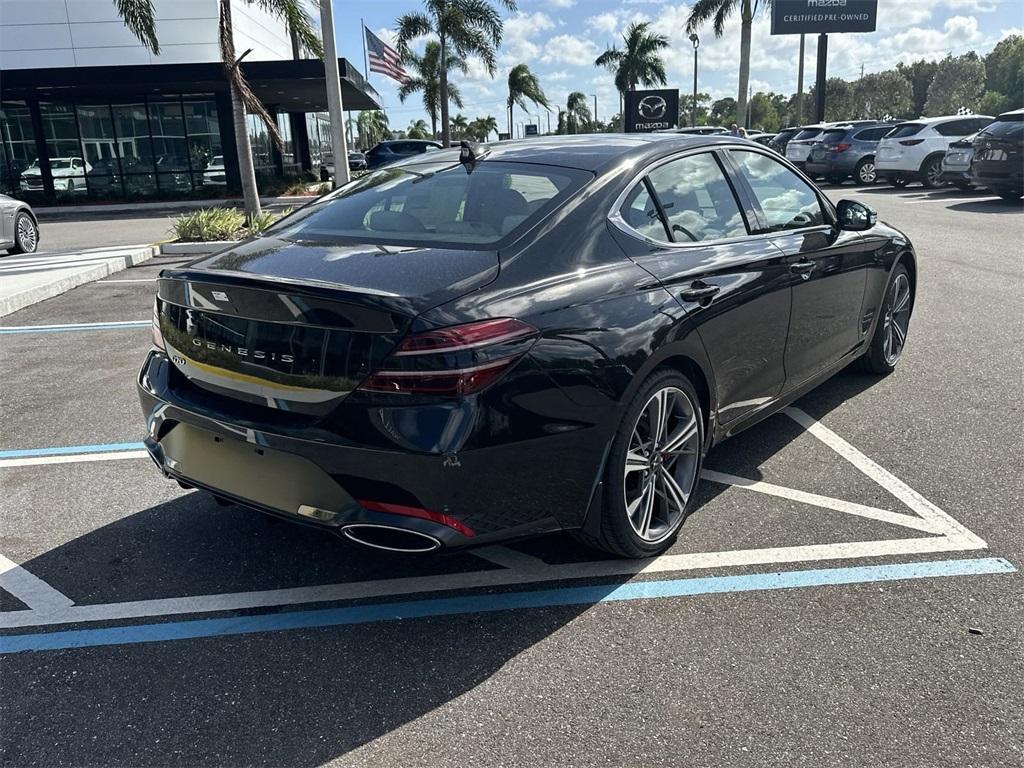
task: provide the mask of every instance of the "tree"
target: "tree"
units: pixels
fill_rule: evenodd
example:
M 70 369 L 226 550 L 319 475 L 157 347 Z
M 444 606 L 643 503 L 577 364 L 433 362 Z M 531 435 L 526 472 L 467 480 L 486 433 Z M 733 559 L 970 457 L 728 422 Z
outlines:
M 466 132 L 469 136 L 479 141 L 486 142 L 489 138 L 491 133 L 497 133 L 498 128 L 496 119 L 492 116 L 488 116 L 483 118 L 478 118 L 470 122 Z
M 853 84 L 852 101 L 852 116 L 857 118 L 880 119 L 887 116 L 904 118 L 911 115 L 911 109 L 913 101 L 913 90 L 910 81 L 896 70 L 887 70 L 882 72 L 865 75 Z
M 719 38 L 723 37 L 726 22 L 736 8 L 739 8 L 741 20 L 741 32 L 738 95 L 735 121 L 739 125 L 745 125 L 747 112 L 747 99 L 749 79 L 752 22 L 762 0 L 696 0 L 687 19 L 686 30 L 688 34 L 693 34 L 708 21 L 713 19 L 713 28 L 715 36 Z M 763 7 L 770 5 L 770 0 L 763 0 Z
M 757 129 L 769 132 L 776 132 L 779 127 L 779 117 L 770 94 L 758 92 L 752 95 L 749 105 L 749 124 L 751 128 Z
M 851 84 L 841 78 L 828 78 L 826 82 L 825 99 L 825 121 L 832 122 L 851 119 L 854 112 L 853 95 L 853 89 Z M 813 85 L 808 92 L 808 97 L 811 103 L 816 103 L 816 90 Z
M 955 114 L 962 108 L 974 110 L 985 87 L 986 77 L 985 65 L 973 51 L 962 56 L 954 57 L 948 55 L 938 63 L 934 79 L 929 87 L 925 110 L 927 116 L 935 116 Z
M 708 93 L 698 92 L 696 102 L 696 125 L 703 125 L 708 123 L 708 113 L 711 102 L 711 97 Z M 693 93 L 681 94 L 680 117 L 680 122 L 687 125 L 691 120 L 694 112 L 693 108 L 694 100 Z
M 620 49 L 614 46 L 609 48 L 595 59 L 595 65 L 607 68 L 614 74 L 615 85 L 620 95 L 620 107 L 625 92 L 635 90 L 639 83 L 649 87 L 655 85 L 665 85 L 667 81 L 666 71 L 659 52 L 670 46 L 667 36 L 649 32 L 649 22 L 632 22 L 623 36 L 624 47 Z
M 1010 35 L 998 43 L 984 59 L 986 71 L 986 90 L 998 92 L 1007 98 L 1010 105 L 1003 110 L 1024 106 L 1024 35 Z M 982 114 L 996 114 L 991 111 L 983 111 Z
M 426 123 L 423 119 L 418 119 L 410 123 L 406 131 L 406 137 L 410 139 L 427 139 L 432 137 L 430 130 Z
M 910 82 L 912 90 L 912 102 L 909 112 L 910 117 L 919 117 L 925 115 L 925 104 L 928 90 L 934 78 L 937 67 L 937 62 L 922 59 L 907 65 L 898 62 L 896 70 Z
M 436 138 L 441 95 L 440 76 L 440 45 L 434 41 L 427 41 L 423 55 L 418 55 L 410 50 L 403 59 L 412 74 L 399 88 L 398 95 L 402 103 L 414 93 L 422 92 L 423 106 L 430 118 L 432 129 L 432 138 Z M 447 66 L 449 70 L 467 71 L 466 61 L 456 54 L 450 53 L 447 58 Z M 464 106 L 457 86 L 452 82 L 447 89 L 449 102 L 460 108 Z
M 986 91 L 982 96 L 978 103 L 977 111 L 979 114 L 997 116 L 1003 112 L 1012 110 L 1015 106 L 1010 98 L 997 91 Z
M 737 104 L 736 100 L 730 97 L 726 97 L 716 101 L 711 105 L 711 109 L 709 115 L 709 123 L 713 125 L 728 126 L 736 121 L 736 110 Z
M 587 96 L 583 92 L 574 91 L 568 95 L 565 113 L 565 130 L 570 134 L 581 133 L 584 129 L 589 130 L 593 119 L 588 104 Z M 560 120 L 562 113 L 559 114 Z
M 449 107 L 448 57 L 453 53 L 463 59 L 471 55 L 478 57 L 492 77 L 496 70 L 496 49 L 500 46 L 503 32 L 502 19 L 490 0 L 424 0 L 425 13 L 413 12 L 405 14 L 396 20 L 398 53 L 405 58 L 410 52 L 410 44 L 416 38 L 426 35 L 436 35 L 440 47 L 438 71 L 442 141 L 446 146 L 450 142 Z M 512 12 L 517 10 L 515 0 L 497 0 L 503 7 Z
M 357 119 L 357 125 L 360 146 L 366 151 L 387 138 L 391 134 L 386 114 L 381 110 L 362 110 Z
M 518 104 L 523 109 L 527 109 L 527 101 L 546 108 L 550 106 L 536 76 L 531 72 L 526 64 L 518 64 L 510 70 L 508 77 L 508 92 L 507 103 L 509 135 L 513 137 L 514 105 Z
M 467 118 L 460 113 L 455 116 L 451 121 L 451 126 L 453 137 L 458 139 L 463 138 L 468 127 L 468 123 Z
M 269 135 L 279 149 L 283 149 L 284 145 L 275 120 L 251 90 L 241 70 L 241 62 L 248 52 L 236 57 L 234 43 L 231 0 L 219 0 L 219 14 L 218 37 L 222 63 L 231 93 L 234 131 L 247 220 L 251 220 L 261 212 L 246 116 L 247 112 L 257 115 L 264 123 Z M 316 27 L 306 11 L 302 0 L 239 0 L 249 5 L 256 5 L 280 19 L 299 43 L 319 57 L 323 56 L 322 44 Z M 153 0 L 115 0 L 116 9 L 126 26 L 146 48 L 155 54 L 159 54 L 159 44 L 155 34 Z

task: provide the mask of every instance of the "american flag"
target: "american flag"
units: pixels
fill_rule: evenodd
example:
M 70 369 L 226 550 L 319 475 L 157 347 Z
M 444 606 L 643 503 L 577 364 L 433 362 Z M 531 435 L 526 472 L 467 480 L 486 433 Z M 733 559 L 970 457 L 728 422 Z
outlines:
M 397 51 L 388 45 L 367 28 L 364 27 L 368 61 L 370 71 L 381 73 L 401 83 L 409 79 L 401 63 L 401 59 Z

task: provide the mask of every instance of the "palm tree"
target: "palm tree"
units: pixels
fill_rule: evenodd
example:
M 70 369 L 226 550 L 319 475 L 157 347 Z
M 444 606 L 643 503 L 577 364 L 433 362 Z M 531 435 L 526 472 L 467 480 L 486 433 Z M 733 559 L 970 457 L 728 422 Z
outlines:
M 382 110 L 365 110 L 360 112 L 357 122 L 360 144 L 364 150 L 370 149 L 390 135 L 390 129 L 386 113 Z
M 414 93 L 422 91 L 424 108 L 430 117 L 432 128 L 432 138 L 436 138 L 441 89 L 440 84 L 440 45 L 434 41 L 428 41 L 422 57 L 409 50 L 403 60 L 414 74 L 401 85 L 398 92 L 399 98 L 403 102 Z M 455 69 L 466 72 L 467 66 L 465 59 L 455 53 L 448 53 L 447 64 L 449 71 Z M 463 105 L 460 92 L 455 84 L 448 84 L 448 100 L 462 109 Z
M 417 119 L 419 120 L 412 121 L 406 131 L 406 137 L 410 139 L 426 139 L 430 136 L 428 127 L 426 123 L 423 119 Z
M 620 109 L 626 91 L 635 90 L 638 84 L 646 86 L 665 85 L 667 81 L 666 70 L 658 52 L 670 46 L 666 36 L 649 32 L 649 22 L 632 22 L 623 37 L 625 48 L 610 47 L 595 60 L 595 65 L 606 67 L 614 73 L 616 87 L 620 95 Z
M 486 116 L 488 117 L 478 118 L 470 122 L 466 130 L 466 135 L 478 141 L 484 142 L 488 141 L 491 133 L 497 132 L 498 128 L 496 119 L 492 116 Z
M 246 213 L 249 220 L 261 213 L 246 117 L 247 112 L 257 115 L 264 123 L 268 133 L 280 150 L 284 145 L 275 120 L 251 90 L 241 70 L 241 61 L 250 51 L 236 57 L 234 43 L 231 0 L 219 0 L 219 17 L 218 36 L 222 63 L 231 93 L 234 130 Z M 322 44 L 316 27 L 306 11 L 302 0 L 239 0 L 249 5 L 256 5 L 283 21 L 296 40 L 318 57 L 323 57 Z M 146 48 L 155 54 L 159 54 L 159 45 L 155 33 L 153 0 L 115 0 L 116 9 L 126 26 Z
M 589 108 L 587 98 L 584 93 L 576 91 L 568 94 L 565 116 L 566 128 L 568 133 L 573 134 L 579 133 L 582 127 L 591 125 L 592 117 Z
M 507 101 L 509 136 L 513 137 L 513 117 L 514 105 L 517 104 L 525 110 L 529 101 L 549 109 L 549 103 L 542 89 L 536 76 L 531 72 L 526 64 L 518 64 L 511 69 L 508 76 L 508 96 Z
M 473 54 L 480 59 L 493 78 L 496 68 L 496 49 L 500 46 L 503 32 L 503 22 L 491 0 L 424 0 L 425 13 L 411 12 L 396 19 L 398 52 L 404 57 L 409 55 L 411 40 L 424 35 L 436 35 L 440 46 L 438 70 L 442 141 L 446 146 L 450 142 L 449 107 L 448 57 L 453 53 L 463 58 Z M 517 11 L 516 0 L 498 0 L 499 4 L 511 12 Z
M 696 0 L 687 20 L 686 30 L 688 34 L 695 33 L 700 26 L 713 18 L 713 29 L 717 39 L 723 36 L 726 20 L 739 5 L 741 20 L 741 29 L 739 83 L 736 123 L 742 127 L 746 122 L 748 85 L 749 79 L 752 21 L 762 0 Z M 770 5 L 771 0 L 763 0 L 763 7 Z
M 466 117 L 460 113 L 455 116 L 451 121 L 450 125 L 452 130 L 453 138 L 462 138 L 467 130 L 468 126 L 468 122 Z

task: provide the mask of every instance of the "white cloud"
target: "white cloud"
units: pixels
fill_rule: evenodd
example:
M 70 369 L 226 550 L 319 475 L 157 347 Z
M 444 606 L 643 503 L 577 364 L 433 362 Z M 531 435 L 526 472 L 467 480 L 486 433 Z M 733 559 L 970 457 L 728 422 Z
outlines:
M 548 5 L 558 8 L 562 8 L 563 9 L 572 7 L 576 4 L 576 0 L 546 0 Z
M 593 29 L 609 34 L 614 33 L 618 27 L 619 22 L 618 17 L 615 13 L 609 12 L 604 12 L 595 16 L 589 17 L 586 21 L 587 26 Z
M 539 57 L 541 49 L 537 42 L 542 32 L 556 28 L 555 21 L 545 13 L 539 11 L 532 13 L 519 12 L 505 20 L 503 41 L 498 60 L 503 64 L 512 65 L 523 62 L 529 62 Z
M 565 34 L 551 37 L 545 45 L 545 52 L 541 61 L 567 64 L 575 66 L 592 66 L 595 59 L 599 54 L 599 49 L 589 40 Z

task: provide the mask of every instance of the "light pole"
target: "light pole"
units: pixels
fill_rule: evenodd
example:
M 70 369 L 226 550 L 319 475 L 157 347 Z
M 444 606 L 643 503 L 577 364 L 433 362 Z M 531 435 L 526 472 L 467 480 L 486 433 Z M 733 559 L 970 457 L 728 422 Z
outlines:
M 689 38 L 693 46 L 694 56 L 694 64 L 693 91 L 691 109 L 691 125 L 696 127 L 697 99 L 698 65 L 698 59 L 699 37 L 694 33 L 690 33 Z
M 598 121 L 598 105 L 597 94 L 592 94 L 594 101 L 593 124 L 591 132 L 595 132 Z
M 347 145 L 343 119 L 343 105 L 334 31 L 332 4 L 330 0 L 320 0 L 321 24 L 324 46 L 324 58 L 326 89 L 330 119 L 331 141 L 335 172 L 332 181 L 333 187 L 336 188 L 349 182 Z

